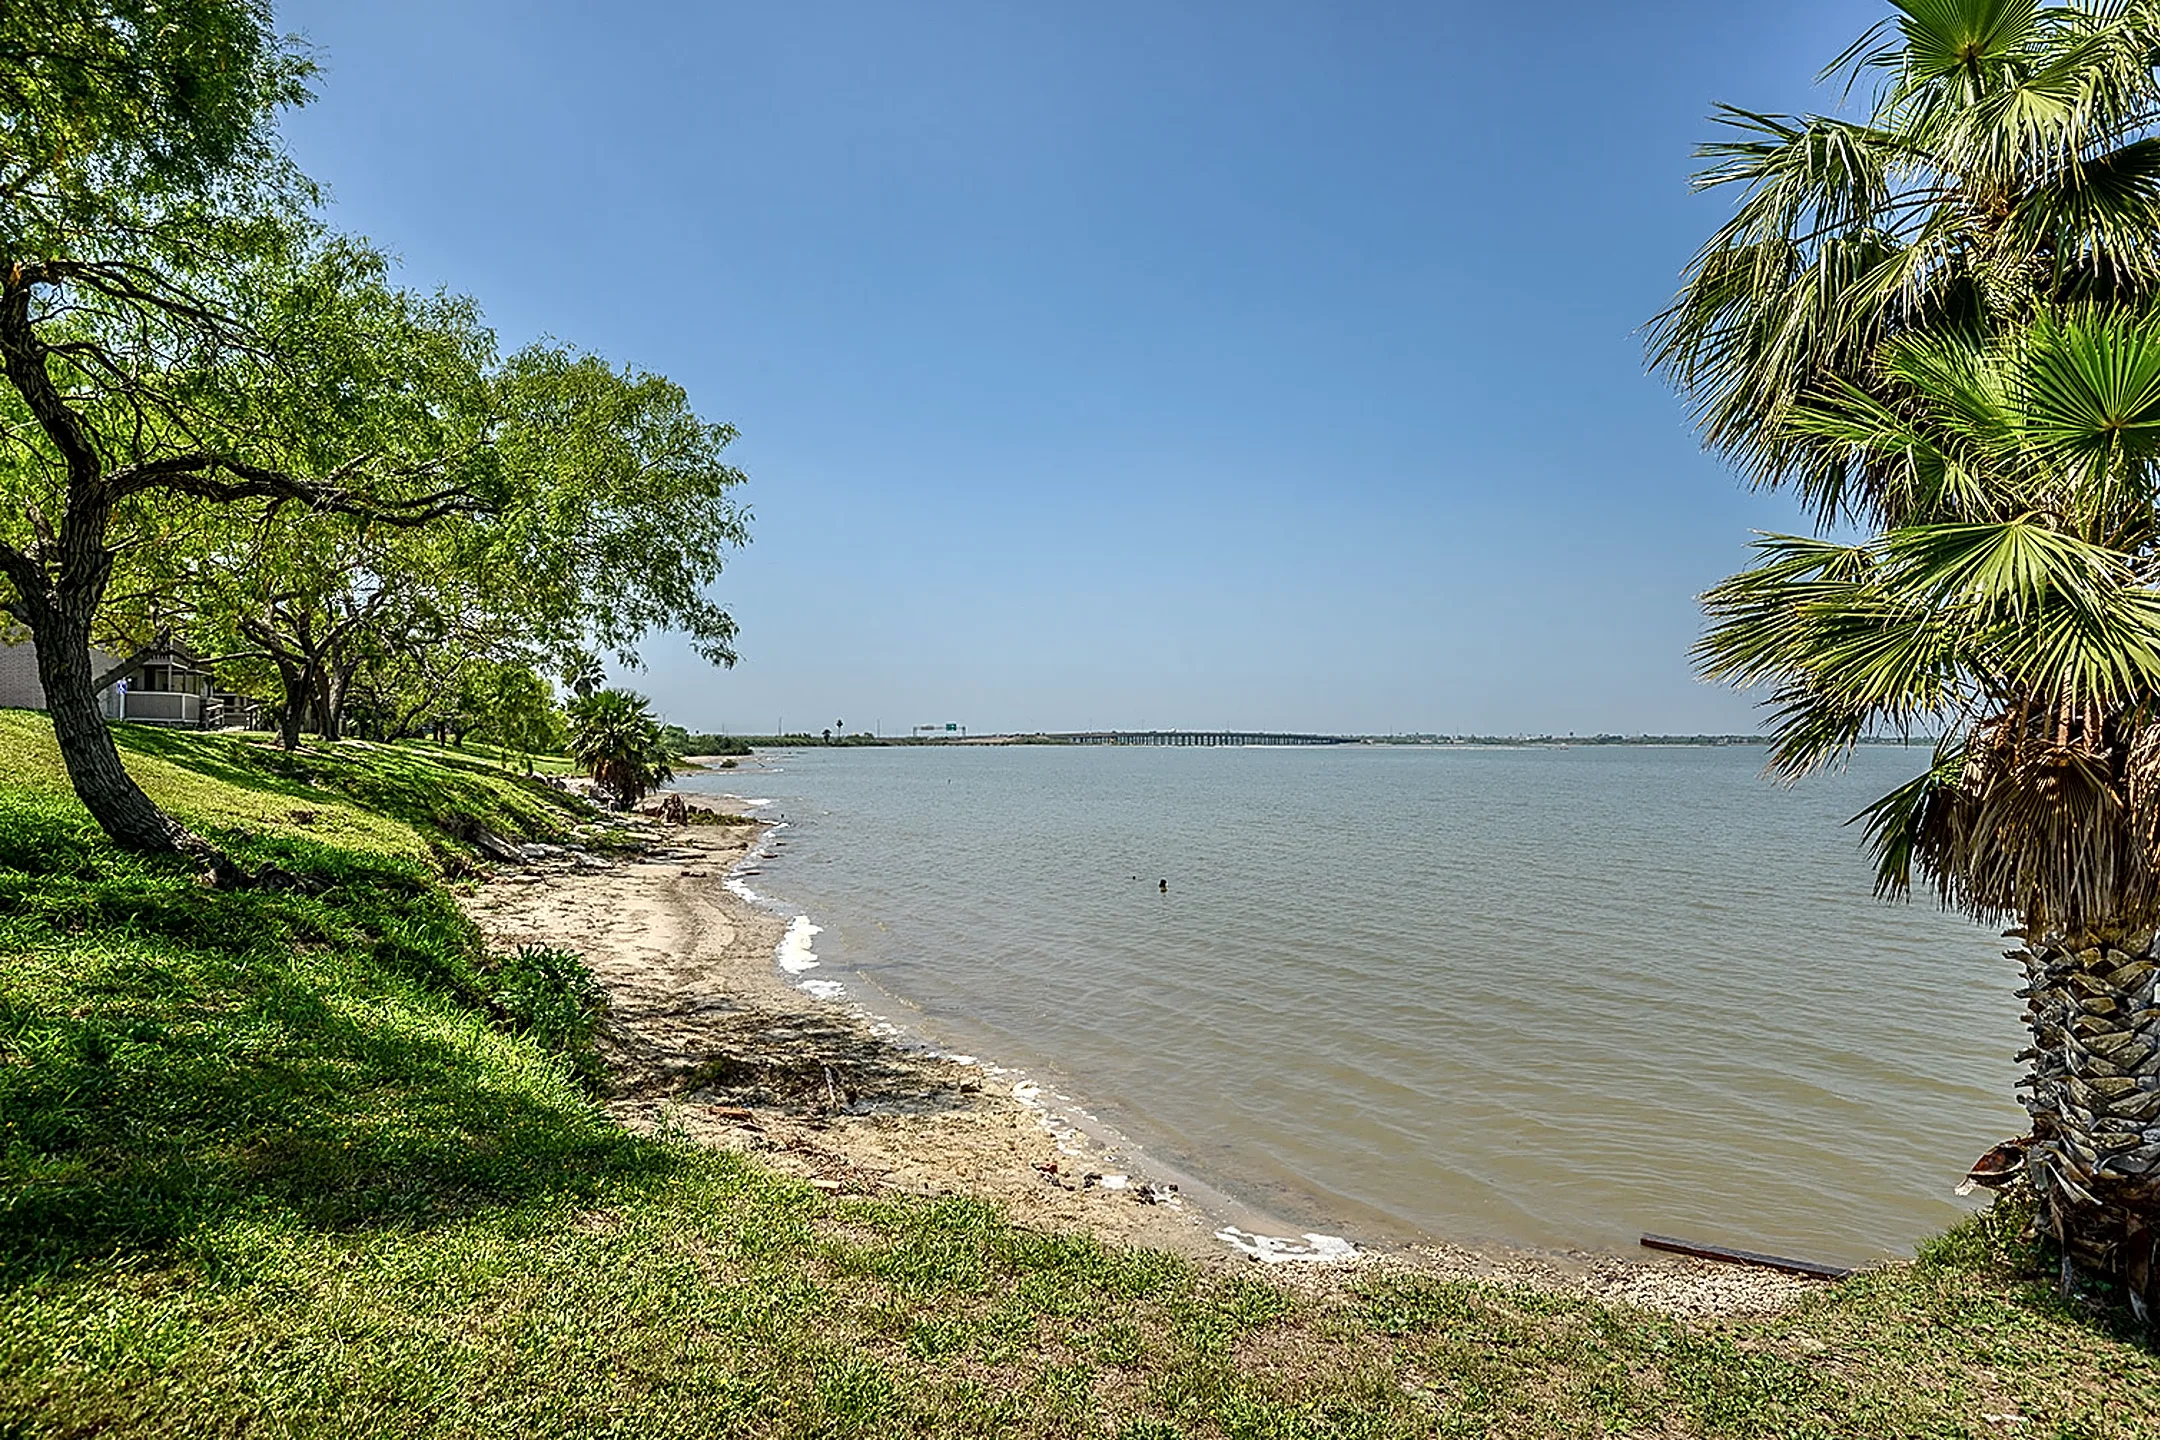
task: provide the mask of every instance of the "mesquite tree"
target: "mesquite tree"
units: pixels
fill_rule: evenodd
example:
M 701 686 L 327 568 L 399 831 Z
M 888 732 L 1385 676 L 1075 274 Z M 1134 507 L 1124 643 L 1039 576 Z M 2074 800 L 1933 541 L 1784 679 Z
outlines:
M 227 0 L 118 0 L 97 6 L 54 0 L 16 0 L 0 12 L 0 399 L 0 607 L 30 631 L 60 747 L 76 789 L 101 825 L 124 845 L 149 851 L 207 848 L 155 808 L 124 773 L 97 707 L 89 650 L 91 631 L 122 538 L 146 529 L 160 498 L 178 494 L 204 501 L 301 491 L 288 477 L 259 473 L 190 424 L 190 382 L 234 352 L 235 330 L 220 316 L 220 269 L 273 247 L 305 188 L 279 155 L 268 123 L 276 108 L 305 98 L 306 63 L 276 39 L 266 6 Z
M 362 245 L 342 241 L 322 244 L 301 263 L 265 277 L 252 293 L 253 326 L 274 344 L 280 368 L 251 386 L 233 408 L 247 424 L 248 443 L 265 461 L 294 472 L 335 474 L 346 487 L 331 501 L 223 506 L 128 561 L 130 589 L 111 605 L 110 628 L 136 638 L 171 629 L 221 665 L 268 664 L 283 690 L 284 740 L 294 745 L 303 715 L 313 714 L 325 737 L 335 738 L 341 697 L 361 659 L 389 635 L 411 633 L 448 593 L 470 585 L 460 563 L 459 523 L 501 505 L 493 440 L 498 424 L 490 372 L 494 343 L 467 299 L 414 295 L 389 285 L 384 258 Z
M 260 302 L 281 277 L 309 269 L 318 244 L 304 213 L 312 192 L 279 151 L 271 122 L 278 107 L 305 99 L 306 62 L 275 36 L 267 6 L 240 0 L 20 0 L 0 9 L 0 436 L 0 607 L 30 632 L 57 742 L 76 791 L 97 822 L 120 844 L 146 852 L 195 852 L 225 871 L 221 855 L 156 808 L 126 774 L 100 712 L 89 646 L 117 562 L 131 551 L 173 544 L 221 506 L 292 507 L 414 524 L 463 502 L 455 491 L 427 492 L 419 476 L 385 471 L 369 454 L 335 456 L 261 443 L 266 430 L 326 397 L 325 377 L 293 365 Z
M 743 476 L 720 459 L 734 432 L 697 418 L 679 386 L 555 345 L 534 346 L 496 363 L 480 340 L 468 346 L 420 343 L 473 328 L 465 310 L 411 335 L 390 327 L 359 351 L 378 358 L 425 350 L 434 367 L 393 362 L 404 396 L 354 407 L 359 430 L 324 440 L 336 417 L 314 409 L 295 422 L 326 455 L 366 449 L 379 469 L 393 455 L 404 472 L 429 471 L 436 484 L 456 483 L 475 503 L 419 527 L 385 523 L 381 515 L 325 515 L 301 508 L 229 513 L 180 567 L 149 585 L 163 608 L 139 612 L 135 628 L 146 634 L 184 614 L 180 630 L 222 661 L 267 661 L 280 680 L 284 742 L 296 743 L 305 713 L 327 739 L 338 735 L 345 694 L 364 666 L 380 681 L 402 671 L 434 689 L 390 724 L 394 732 L 433 709 L 454 718 L 459 687 L 469 666 L 550 669 L 563 657 L 602 648 L 633 664 L 643 635 L 661 626 L 683 633 L 713 662 L 733 663 L 734 621 L 707 593 L 731 549 L 747 541 L 747 515 L 732 497 Z

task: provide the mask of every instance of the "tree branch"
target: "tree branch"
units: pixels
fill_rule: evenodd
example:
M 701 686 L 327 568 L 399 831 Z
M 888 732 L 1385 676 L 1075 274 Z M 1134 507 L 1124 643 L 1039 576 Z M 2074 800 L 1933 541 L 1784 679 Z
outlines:
M 0 609 L 19 623 L 28 625 L 32 622 L 26 597 L 43 586 L 45 579 L 41 566 L 28 555 L 0 540 L 0 572 L 18 593 L 15 599 L 0 603 Z
M 0 287 L 0 365 L 48 439 L 58 449 L 66 465 L 71 490 L 87 490 L 98 485 L 103 465 L 79 418 L 69 406 L 45 368 L 46 349 L 29 314 L 36 268 L 17 264 Z
M 365 463 L 365 458 L 348 463 L 324 481 L 308 481 L 284 472 L 205 452 L 196 453 L 133 464 L 115 472 L 106 483 L 114 500 L 159 488 L 224 504 L 249 499 L 296 502 L 322 513 L 334 513 L 400 527 L 419 526 L 452 514 L 483 512 L 487 505 L 467 487 L 458 486 L 411 498 L 380 498 L 355 495 L 338 483 Z

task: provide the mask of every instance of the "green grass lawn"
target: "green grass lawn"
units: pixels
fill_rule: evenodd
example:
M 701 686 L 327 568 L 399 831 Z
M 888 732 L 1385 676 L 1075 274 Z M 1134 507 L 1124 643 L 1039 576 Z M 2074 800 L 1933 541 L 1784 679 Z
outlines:
M 396 743 L 402 748 L 453 765 L 463 762 L 483 761 L 498 769 L 521 773 L 535 773 L 543 775 L 569 775 L 577 773 L 574 761 L 568 755 L 530 754 L 476 740 L 468 740 L 461 746 L 437 745 L 427 740 L 403 740 Z
M 468 858 L 454 833 L 461 815 L 513 836 L 561 836 L 586 818 L 578 803 L 467 754 L 348 744 L 283 753 L 250 739 L 121 729 L 122 753 L 150 793 L 243 859 L 321 875 L 319 892 L 204 890 L 188 869 L 124 858 L 105 844 L 67 790 L 42 717 L 0 710 L 0 1413 L 0 1436 L 186 1435 L 1291 1437 L 1703 1435 L 2135 1437 L 2160 1433 L 2160 1364 L 2144 1341 L 2052 1297 L 2009 1216 L 1968 1224 L 1906 1267 L 1862 1276 L 1774 1319 L 1684 1323 L 1618 1307 L 1433 1279 L 1370 1277 L 1335 1294 L 1297 1297 L 1252 1274 L 1208 1275 L 1173 1257 L 1018 1228 L 973 1200 L 833 1196 L 734 1156 L 626 1134 L 595 1108 L 586 992 L 561 955 L 487 956 L 439 877 Z

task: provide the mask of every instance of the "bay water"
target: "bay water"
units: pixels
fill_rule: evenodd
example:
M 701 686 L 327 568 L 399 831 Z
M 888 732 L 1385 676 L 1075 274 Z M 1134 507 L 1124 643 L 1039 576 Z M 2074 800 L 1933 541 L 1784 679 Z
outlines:
M 1847 1263 L 1900 1254 L 1962 1213 L 1952 1188 L 1983 1149 L 2024 1129 L 2014 1098 L 2020 979 L 1997 936 L 1932 905 L 1877 901 L 1853 813 L 1926 765 L 1924 748 L 1863 747 L 1846 771 L 1786 789 L 1761 779 L 1757 747 L 1500 747 L 1362 745 L 1324 748 L 921 747 L 783 751 L 689 778 L 685 788 L 743 795 L 784 825 L 750 885 L 815 926 L 816 977 L 933 1042 L 1021 1067 L 1074 1097 L 1152 1158 L 1293 1225 L 1368 1241 L 1419 1239 L 1625 1249 L 1646 1229 Z

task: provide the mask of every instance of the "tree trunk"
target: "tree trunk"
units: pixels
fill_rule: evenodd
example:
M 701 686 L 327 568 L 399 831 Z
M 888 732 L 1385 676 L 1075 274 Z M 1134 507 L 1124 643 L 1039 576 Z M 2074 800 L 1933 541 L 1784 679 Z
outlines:
M 354 679 L 359 666 L 358 660 L 346 660 L 330 668 L 328 680 L 333 733 L 329 738 L 342 739 L 348 732 L 345 711 L 350 701 Z
M 2062 1244 L 2066 1281 L 2073 1267 L 2119 1281 L 2141 1317 L 2160 1299 L 2160 962 L 2156 962 L 2155 931 L 2148 928 L 2130 934 L 2119 930 L 2048 936 L 2011 955 L 2024 963 L 2028 976 L 2026 1017 L 2035 1043 L 2024 1055 L 2033 1065 L 2020 1087 L 2031 1090 L 2024 1103 L 2032 1118 L 2032 1135 L 2024 1145 L 2024 1169 L 2040 1200 L 2042 1225 Z
M 92 682 L 86 619 L 65 616 L 33 599 L 28 606 L 39 674 L 59 750 L 76 793 L 103 830 L 124 848 L 147 853 L 173 852 L 212 854 L 208 845 L 162 812 L 144 793 L 123 768 Z
M 283 654 L 273 653 L 273 662 L 279 673 L 284 699 L 279 718 L 279 739 L 281 747 L 288 752 L 297 750 L 308 711 L 308 697 L 313 688 L 311 680 L 304 669 L 294 664 Z
M 12 609 L 30 628 L 55 739 L 78 797 L 103 830 L 123 848 L 151 854 L 185 853 L 207 860 L 222 879 L 234 871 L 221 852 L 163 813 L 126 773 L 98 703 L 89 651 L 90 630 L 111 575 L 112 555 L 105 542 L 112 504 L 98 453 L 45 369 L 47 349 L 36 334 L 31 314 L 31 290 L 20 263 L 0 286 L 0 368 L 67 461 L 67 507 L 57 536 L 33 505 L 28 514 L 42 541 L 28 554 L 0 544 L 0 566 L 18 594 Z
M 315 678 L 314 702 L 316 727 L 320 739 L 333 742 L 339 738 L 339 707 L 333 692 L 334 681 L 328 664 L 318 663 L 314 666 Z

